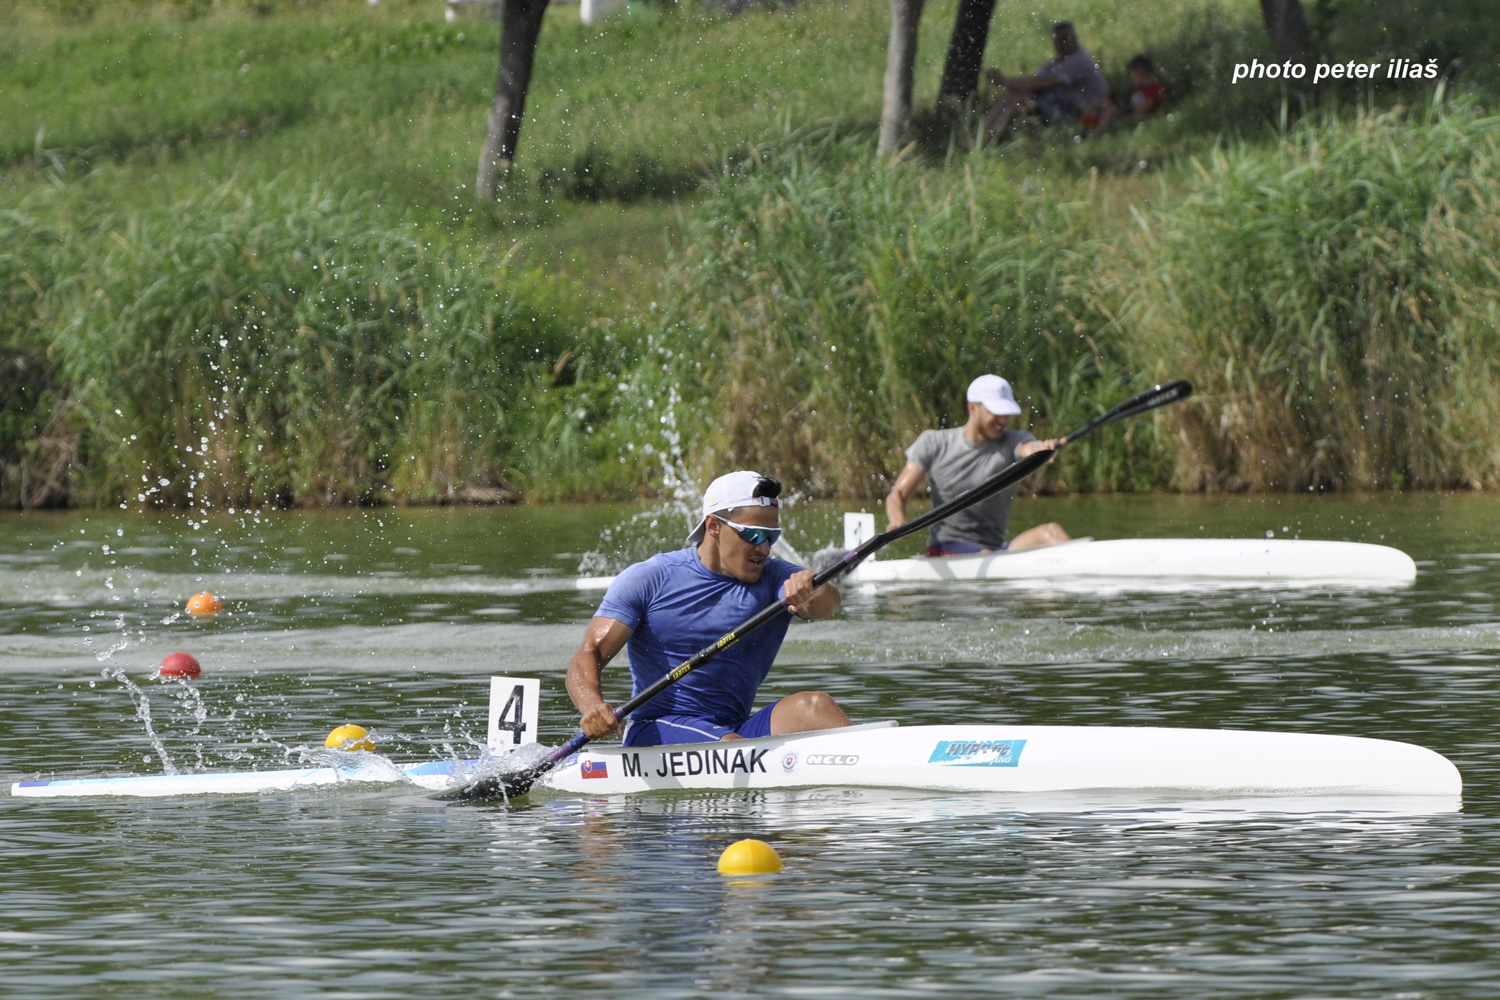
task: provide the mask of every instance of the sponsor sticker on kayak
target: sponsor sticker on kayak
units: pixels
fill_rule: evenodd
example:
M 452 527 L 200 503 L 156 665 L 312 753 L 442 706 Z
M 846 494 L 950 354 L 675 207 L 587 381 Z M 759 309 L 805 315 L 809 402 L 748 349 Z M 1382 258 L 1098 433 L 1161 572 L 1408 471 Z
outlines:
M 929 763 L 951 766 L 980 767 L 1017 767 L 1027 740 L 980 740 L 970 741 L 956 740 L 937 742 L 929 759 Z
M 810 754 L 807 758 L 807 765 L 812 766 L 852 766 L 858 764 L 860 756 L 852 754 Z

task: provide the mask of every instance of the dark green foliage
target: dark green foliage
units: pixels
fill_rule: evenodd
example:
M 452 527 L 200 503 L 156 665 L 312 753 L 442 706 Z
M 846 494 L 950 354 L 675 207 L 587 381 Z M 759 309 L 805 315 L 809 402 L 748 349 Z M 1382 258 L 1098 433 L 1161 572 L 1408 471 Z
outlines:
M 1493 88 L 1500 83 L 1500 35 L 1493 30 L 1500 12 L 1493 0 L 1449 0 L 1441 4 L 1413 4 L 1390 0 L 1313 0 L 1308 5 L 1311 24 L 1320 49 L 1331 58 L 1382 60 L 1405 58 L 1425 64 L 1429 59 L 1436 60 L 1441 73 L 1461 85 Z M 1427 81 L 1408 81 L 1396 85 L 1382 84 L 1381 89 L 1410 96 L 1431 92 Z M 1347 96 L 1358 96 L 1361 88 L 1357 88 Z
M 565 168 L 547 168 L 542 170 L 537 182 L 538 192 L 544 195 L 556 193 L 569 200 L 594 202 L 607 201 L 627 203 L 649 198 L 657 198 L 692 192 L 701 186 L 706 178 L 705 171 L 686 164 L 672 164 L 655 155 L 637 154 L 618 159 L 606 149 L 590 145 L 577 154 Z
M 1180 133 L 1218 135 L 1230 132 L 1257 135 L 1287 106 L 1294 112 L 1300 110 L 1306 96 L 1275 82 L 1232 83 L 1235 64 L 1258 59 L 1263 63 L 1276 60 L 1256 4 L 1245 4 L 1237 10 L 1210 5 L 1185 11 L 1171 33 L 1151 41 L 1148 47 L 1168 96 L 1167 110 L 1172 114 Z M 1130 88 L 1128 77 L 1122 77 L 1115 97 L 1125 107 Z

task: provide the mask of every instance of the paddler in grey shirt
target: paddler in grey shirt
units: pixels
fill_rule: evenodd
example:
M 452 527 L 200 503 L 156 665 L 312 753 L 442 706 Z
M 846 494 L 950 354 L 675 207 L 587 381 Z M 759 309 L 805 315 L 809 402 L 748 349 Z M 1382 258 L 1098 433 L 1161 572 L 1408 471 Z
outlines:
M 972 381 L 967 394 L 968 419 L 963 427 L 924 431 L 906 451 L 907 461 L 885 501 L 891 530 L 906 522 L 906 506 L 925 478 L 930 479 L 933 505 L 937 506 L 988 480 L 1017 460 L 1038 450 L 1062 448 L 1064 439 L 1037 440 L 1029 432 L 1007 429 L 1010 417 L 1021 412 L 1008 381 L 989 373 Z M 941 556 L 1021 549 L 1069 541 L 1069 534 L 1056 522 L 1037 525 L 1006 541 L 1008 516 L 1016 493 L 1015 486 L 934 524 L 929 532 L 927 555 Z

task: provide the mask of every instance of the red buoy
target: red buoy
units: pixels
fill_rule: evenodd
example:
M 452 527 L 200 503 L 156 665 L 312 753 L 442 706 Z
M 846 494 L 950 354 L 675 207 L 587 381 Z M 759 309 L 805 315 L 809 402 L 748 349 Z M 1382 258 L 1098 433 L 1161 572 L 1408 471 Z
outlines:
M 195 678 L 201 675 L 201 667 L 197 660 L 189 654 L 180 651 L 169 654 L 162 662 L 159 672 L 162 677 L 184 677 Z

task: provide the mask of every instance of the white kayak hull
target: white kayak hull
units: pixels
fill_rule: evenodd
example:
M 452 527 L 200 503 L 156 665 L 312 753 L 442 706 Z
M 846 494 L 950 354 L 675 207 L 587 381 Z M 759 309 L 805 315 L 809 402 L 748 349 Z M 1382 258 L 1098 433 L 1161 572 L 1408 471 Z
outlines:
M 610 746 L 592 747 L 566 759 L 541 787 L 590 795 L 634 794 L 657 791 L 864 787 L 1020 794 L 1099 791 L 1153 798 L 1419 796 L 1457 798 L 1463 789 L 1460 774 L 1450 761 L 1429 749 L 1393 741 L 1326 735 L 1159 728 L 1069 727 L 978 724 L 898 727 L 893 723 L 874 723 L 845 729 L 704 744 L 632 749 Z M 443 789 L 470 776 L 475 762 L 439 761 L 379 768 L 329 767 L 263 771 L 19 782 L 11 787 L 15 796 L 154 796 L 267 792 L 368 781 L 407 782 L 428 789 Z
M 846 579 L 854 583 L 1091 578 L 1146 580 L 1209 580 L 1229 582 L 1328 581 L 1374 585 L 1400 585 L 1416 579 L 1416 564 L 1405 552 L 1386 546 L 1363 543 L 1294 539 L 1079 539 L 1062 544 L 1007 552 L 933 558 L 924 557 L 890 560 L 865 560 Z
M 1273 583 L 1330 584 L 1361 587 L 1387 587 L 1409 585 L 1417 576 L 1416 564 L 1408 554 L 1388 546 L 1365 543 L 1293 539 L 1104 539 L 1080 538 L 1062 544 L 994 553 L 929 558 L 924 556 L 893 560 L 867 559 L 843 579 L 847 584 L 888 583 L 932 583 L 966 581 L 1044 581 L 1093 580 L 1123 582 L 1144 587 L 1200 582 L 1229 587 Z M 614 576 L 586 576 L 575 579 L 577 590 L 605 589 L 613 582 Z
M 1463 784 L 1453 763 L 1427 748 L 1392 741 L 1325 735 L 1189 729 L 997 725 L 948 725 L 905 727 L 875 724 L 789 736 L 641 749 L 592 747 L 563 762 L 547 782 L 550 787 L 571 792 L 611 794 L 673 789 L 769 789 L 827 785 L 906 788 L 951 791 L 1025 793 L 1107 790 L 1203 795 L 1458 795 Z
M 198 795 L 224 795 L 290 791 L 340 785 L 407 783 L 430 789 L 441 789 L 463 780 L 473 770 L 473 761 L 432 761 L 401 765 L 388 764 L 383 758 L 375 758 L 386 765 L 376 768 L 352 766 L 329 766 L 232 772 L 210 772 L 23 781 L 12 784 L 12 795 L 19 797 L 160 797 Z

